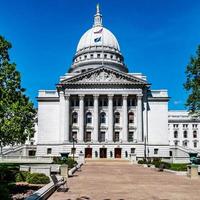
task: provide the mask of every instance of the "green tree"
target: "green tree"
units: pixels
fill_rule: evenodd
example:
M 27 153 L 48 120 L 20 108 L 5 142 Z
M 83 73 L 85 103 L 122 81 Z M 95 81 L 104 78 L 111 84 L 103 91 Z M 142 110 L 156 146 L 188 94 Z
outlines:
M 25 89 L 21 87 L 21 82 L 20 73 L 16 69 L 16 64 L 10 62 L 8 51 L 13 46 L 0 35 L 0 142 L 1 154 L 2 152 L 2 148 L 7 145 L 22 144 L 26 141 L 28 137 L 32 137 L 34 133 L 34 127 L 36 111 L 35 110 L 33 104 L 25 94 Z
M 186 103 L 186 107 L 187 105 L 190 114 L 194 117 L 200 117 L 200 45 L 199 45 L 196 52 L 196 56 L 191 57 L 190 62 L 187 66 L 186 69 L 186 82 L 184 85 L 184 87 L 189 94 Z

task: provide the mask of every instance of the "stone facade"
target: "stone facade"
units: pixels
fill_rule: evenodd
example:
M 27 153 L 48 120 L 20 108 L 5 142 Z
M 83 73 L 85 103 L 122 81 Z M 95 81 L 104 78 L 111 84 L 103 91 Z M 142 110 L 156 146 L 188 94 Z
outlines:
M 122 54 L 119 47 L 118 41 L 112 33 L 102 25 L 102 17 L 97 6 L 97 12 L 94 18 L 94 26 L 84 34 L 80 40 L 71 66 L 67 74 L 61 77 L 56 90 L 40 90 L 38 97 L 38 119 L 37 146 L 36 156 L 58 156 L 62 153 L 72 153 L 73 149 L 73 140 L 76 139 L 75 148 L 75 154 L 77 155 L 82 151 L 87 158 L 124 158 L 128 159 L 131 153 L 140 158 L 145 156 L 154 157 L 170 157 L 169 150 L 172 143 L 171 138 L 169 144 L 168 125 L 168 103 L 169 99 L 167 90 L 151 90 L 150 85 L 144 75 L 136 73 L 129 73 Z

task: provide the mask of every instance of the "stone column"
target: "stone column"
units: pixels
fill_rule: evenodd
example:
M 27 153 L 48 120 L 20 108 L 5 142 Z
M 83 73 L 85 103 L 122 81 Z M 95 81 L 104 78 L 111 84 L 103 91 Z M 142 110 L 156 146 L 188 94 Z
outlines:
M 82 142 L 83 142 L 84 138 L 84 95 L 79 95 L 79 131 L 78 140 Z
M 98 101 L 98 97 L 100 96 L 95 94 L 93 97 L 94 99 L 94 137 L 92 138 L 94 142 L 97 142 L 98 140 L 99 124 L 99 116 Z
M 65 128 L 67 127 L 65 126 L 66 120 L 66 115 L 65 108 L 66 104 L 65 106 L 65 101 L 64 92 L 62 91 L 59 92 L 59 98 L 60 96 L 59 101 L 60 99 L 59 108 L 59 113 L 60 111 L 59 117 L 59 121 L 60 125 L 59 123 L 60 133 L 60 142 L 63 143 L 64 143 L 64 138 L 65 138 L 64 136 L 66 132 Z
M 113 96 L 115 95 L 111 94 L 113 95 L 108 95 L 108 141 L 113 141 Z
M 128 136 L 128 114 L 127 103 L 127 99 L 128 95 L 123 95 L 123 135 L 122 137 L 124 142 L 127 142 Z
M 143 137 L 142 136 L 142 95 L 138 95 L 137 98 L 137 138 L 138 142 L 141 142 Z
M 69 140 L 69 126 L 70 122 L 69 124 L 70 118 L 70 106 L 69 108 L 70 100 L 69 102 L 70 98 L 70 95 L 65 95 L 65 110 L 66 114 L 65 112 L 66 117 L 65 122 L 65 129 L 66 131 L 64 135 L 64 141 L 68 142 Z

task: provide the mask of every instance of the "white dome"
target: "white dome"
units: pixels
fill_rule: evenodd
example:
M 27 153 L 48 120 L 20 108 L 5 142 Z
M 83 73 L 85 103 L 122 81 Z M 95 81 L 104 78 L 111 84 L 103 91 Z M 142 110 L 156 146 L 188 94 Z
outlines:
M 99 46 L 110 47 L 115 49 L 119 51 L 120 51 L 120 48 L 117 40 L 115 36 L 107 29 L 101 26 L 94 26 L 94 27 L 90 29 L 86 32 L 84 33 L 79 42 L 77 48 L 77 52 L 82 49 L 94 46 Z

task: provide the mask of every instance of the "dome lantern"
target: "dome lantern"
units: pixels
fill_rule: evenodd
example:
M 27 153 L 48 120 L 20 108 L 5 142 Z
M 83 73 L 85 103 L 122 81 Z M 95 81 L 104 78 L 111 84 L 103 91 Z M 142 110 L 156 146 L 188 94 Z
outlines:
M 99 4 L 97 4 L 96 9 L 96 15 L 94 17 L 94 23 L 93 27 L 102 26 L 102 14 L 101 16 L 100 11 Z

